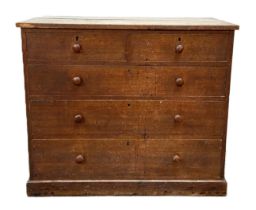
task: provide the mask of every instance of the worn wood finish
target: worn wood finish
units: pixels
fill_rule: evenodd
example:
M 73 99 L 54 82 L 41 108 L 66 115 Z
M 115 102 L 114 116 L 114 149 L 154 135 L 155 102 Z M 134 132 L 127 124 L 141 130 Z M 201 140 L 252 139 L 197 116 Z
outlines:
M 156 31 L 138 31 L 116 30 L 90 30 L 86 31 L 82 30 L 45 30 L 28 30 L 27 35 L 28 63 L 35 63 L 84 64 L 101 62 L 110 63 L 116 62 L 125 63 L 138 63 L 145 64 L 154 62 L 163 63 L 198 62 L 230 62 L 228 55 L 227 50 L 230 43 L 229 37 L 233 33 L 229 31 L 210 31 L 206 32 L 196 31 L 187 32 L 179 31 L 170 31 L 166 32 Z M 181 52 L 177 52 L 176 47 L 181 45 L 185 48 Z M 75 51 L 74 46 L 78 45 Z
M 67 140 L 63 141 L 57 140 L 33 140 L 31 151 L 32 160 L 31 165 L 33 169 L 30 178 L 32 180 L 81 180 L 85 179 L 90 180 L 112 180 L 127 180 L 131 179 L 144 180 L 146 179 L 151 180 L 157 179 L 161 180 L 178 179 L 220 179 L 220 167 L 221 140 L 127 140 L 118 140 L 114 139 L 102 140 L 97 140 Z
M 30 178 L 27 184 L 27 194 L 32 196 L 71 195 L 225 195 L 227 186 L 224 176 L 224 171 L 229 93 L 234 31 L 239 26 L 214 19 L 168 19 L 86 18 L 51 18 L 34 19 L 16 24 L 22 28 L 22 40 L 28 125 Z
M 149 30 L 147 29 L 156 30 L 156 29 L 163 30 L 234 30 L 239 28 L 239 26 L 231 23 L 213 18 L 137 18 L 128 18 L 120 17 L 116 18 L 112 17 L 103 17 L 99 18 L 93 17 L 46 17 L 42 17 L 38 18 L 35 18 L 15 24 L 19 27 L 26 28 L 54 28 L 61 29 L 59 28 L 82 29 L 136 29 L 134 30 L 140 29 Z
M 76 98 L 83 96 L 115 96 L 138 97 L 197 97 L 226 96 L 226 89 L 225 82 L 227 78 L 227 67 L 183 67 L 177 66 L 171 67 L 161 66 L 157 67 L 147 66 L 127 66 L 123 65 L 119 66 L 113 65 L 109 66 L 101 65 L 54 65 L 29 64 L 28 67 L 28 73 L 30 78 L 29 89 L 29 95 L 34 96 L 40 95 L 46 97 L 61 95 L 64 97 L 72 96 Z
M 129 137 L 144 138 L 191 138 L 222 137 L 224 131 L 226 106 L 225 102 L 185 102 L 162 100 L 164 101 L 149 101 L 145 100 L 135 101 L 104 101 L 100 100 L 94 101 L 49 101 L 44 100 L 40 101 L 30 101 L 31 132 L 32 138 L 62 139 L 69 138 L 79 139 L 80 138 L 118 138 L 120 139 Z M 77 114 L 81 115 L 81 119 L 78 123 L 75 118 Z M 181 119 L 177 121 L 175 118 L 178 114 Z
M 33 30 L 33 31 L 27 33 L 28 61 L 30 63 L 36 63 L 45 62 L 49 63 L 53 62 L 54 64 L 58 63 L 75 64 L 83 63 L 91 61 L 115 61 L 124 62 L 126 61 L 125 48 L 126 44 L 125 39 L 127 35 L 126 31 L 114 31 L 116 32 L 108 31 L 75 31 L 43 30 L 39 33 Z M 82 47 L 79 51 L 75 52 L 74 49 L 74 44 L 78 44 Z
M 126 181 L 118 180 L 86 180 L 70 181 L 50 180 L 42 181 L 39 180 L 35 181 L 29 181 L 27 184 L 27 192 L 29 196 L 80 196 L 103 195 L 126 195 L 130 196 L 141 195 L 190 195 L 199 196 L 221 196 L 226 195 L 227 184 L 225 180 L 159 180 L 124 180 Z
M 199 32 L 193 31 L 189 32 L 176 32 L 154 32 L 134 33 L 130 37 L 130 44 L 131 48 L 129 56 L 129 61 L 134 62 L 168 62 L 172 61 L 177 63 L 182 62 L 222 62 L 229 61 L 227 54 L 227 48 L 230 44 L 228 38 L 231 33 L 227 31 L 221 32 Z

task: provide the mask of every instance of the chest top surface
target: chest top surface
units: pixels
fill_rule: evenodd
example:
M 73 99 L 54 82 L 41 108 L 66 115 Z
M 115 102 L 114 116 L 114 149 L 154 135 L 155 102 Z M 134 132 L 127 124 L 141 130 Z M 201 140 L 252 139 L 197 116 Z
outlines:
M 133 18 L 103 17 L 42 17 L 38 17 L 25 21 L 16 23 L 17 27 L 26 28 L 64 28 L 87 29 L 134 29 L 155 30 L 153 29 L 162 30 L 234 30 L 239 29 L 239 26 L 231 23 L 213 18 L 141 18 L 143 17 L 137 18 L 133 17 Z

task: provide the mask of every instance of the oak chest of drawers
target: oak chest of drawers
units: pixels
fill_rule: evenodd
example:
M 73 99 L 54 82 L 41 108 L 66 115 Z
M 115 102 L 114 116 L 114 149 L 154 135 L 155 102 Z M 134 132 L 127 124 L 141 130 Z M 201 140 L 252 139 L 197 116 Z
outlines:
M 28 128 L 30 176 L 27 186 L 27 193 L 34 196 L 53 195 L 226 195 L 226 185 L 224 170 L 227 120 L 234 29 L 238 29 L 237 25 L 213 19 L 133 19 L 71 18 L 45 17 L 17 23 L 22 29 L 22 43 L 24 66 Z

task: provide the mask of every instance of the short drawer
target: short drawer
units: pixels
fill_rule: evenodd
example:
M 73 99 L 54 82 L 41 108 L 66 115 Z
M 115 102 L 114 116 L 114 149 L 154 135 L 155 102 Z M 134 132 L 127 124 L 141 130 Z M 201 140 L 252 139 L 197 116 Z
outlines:
M 27 31 L 26 35 L 27 39 L 27 53 L 28 63 L 61 63 L 70 64 L 103 63 L 164 63 L 197 62 L 226 62 L 231 60 L 230 50 L 232 47 L 232 33 L 228 31 L 192 31 L 188 32 L 182 31 L 169 31 L 164 32 L 158 31 L 141 31 L 119 30 L 55 30 L 43 29 L 34 31 L 33 29 Z
M 64 141 L 54 140 L 33 140 L 31 143 L 30 158 L 31 156 L 31 180 L 101 180 L 113 180 L 118 179 L 120 180 L 141 179 L 149 180 L 154 179 L 158 180 L 173 179 L 220 179 L 221 169 L 221 160 L 222 140 L 176 140 L 117 140 L 113 140 L 68 140 Z
M 39 30 L 27 32 L 27 54 L 29 63 L 58 63 L 75 64 L 91 62 L 97 61 L 114 62 L 126 62 L 126 57 L 125 50 L 127 33 L 121 30 L 116 31 L 106 30 L 60 30 L 46 30 Z
M 226 82 L 228 69 L 224 67 L 198 67 L 160 66 L 152 66 L 98 65 L 42 65 L 30 64 L 28 66 L 29 88 L 28 93 L 33 96 L 37 95 L 52 96 L 56 95 L 66 97 L 95 96 L 108 96 L 155 97 L 201 97 L 205 96 L 210 97 L 226 96 Z
M 130 138 L 169 138 L 173 137 L 182 138 L 199 138 L 222 137 L 224 133 L 226 118 L 226 102 L 220 101 L 213 102 L 201 101 L 142 100 L 135 101 L 133 100 L 91 100 L 81 101 L 77 100 L 71 101 L 54 101 L 34 100 L 29 103 L 30 114 L 31 137 L 35 139 L 41 138 L 52 139 L 65 139 L 69 138 L 76 139 L 82 138 L 86 139 L 109 138 L 117 138 L 121 139 Z
M 188 32 L 180 31 L 173 32 L 159 32 L 137 33 L 132 35 L 130 39 L 130 44 L 131 48 L 129 60 L 133 62 L 144 62 L 148 63 L 153 62 L 159 62 L 163 63 L 170 62 L 174 62 L 178 63 L 183 62 L 225 62 L 231 60 L 231 56 L 229 50 L 232 45 L 231 33 L 223 31 L 219 32 L 216 31 L 212 32 L 206 32 L 208 31 L 200 32 L 192 31 Z

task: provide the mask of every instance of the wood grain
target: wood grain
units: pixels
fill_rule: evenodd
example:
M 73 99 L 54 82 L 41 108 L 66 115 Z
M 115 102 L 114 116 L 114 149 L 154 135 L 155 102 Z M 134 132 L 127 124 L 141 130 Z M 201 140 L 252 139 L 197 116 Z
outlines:
M 157 179 L 161 180 L 176 179 L 220 179 L 220 166 L 221 140 L 154 140 L 150 139 L 146 140 L 76 140 L 75 139 L 62 141 L 58 140 L 34 140 L 32 143 L 32 160 L 31 164 L 32 168 L 30 179 L 35 180 L 81 180 L 85 179 L 94 180 L 122 180 L 135 179 L 142 180 L 146 179 L 151 180 Z M 77 163 L 75 158 L 79 155 L 83 156 L 84 161 Z M 180 155 L 180 160 L 177 162 L 172 158 L 176 155 Z
M 181 31 L 169 31 L 165 32 L 157 31 L 140 31 L 118 30 L 68 30 L 46 29 L 40 30 L 28 30 L 27 36 L 28 63 L 42 63 L 65 64 L 88 64 L 101 62 L 110 63 L 117 62 L 126 64 L 129 63 L 136 64 L 162 63 L 203 62 L 231 62 L 227 50 L 232 43 L 228 41 L 233 32 L 228 31 L 204 31 L 206 32 L 196 31 L 187 32 Z M 176 53 L 176 46 L 181 43 L 184 47 L 183 53 Z M 73 47 L 77 42 L 81 47 L 79 53 L 74 52 Z
M 184 102 L 164 100 L 162 101 L 145 100 L 135 101 L 113 100 L 106 101 L 102 100 L 68 101 L 30 101 L 30 110 L 31 132 L 32 138 L 57 139 L 74 138 L 72 139 L 87 138 L 115 138 L 122 139 L 131 137 L 140 138 L 170 138 L 174 137 L 179 138 L 194 138 L 217 137 L 222 137 L 224 131 L 226 106 L 226 102 L 202 102 L 190 101 Z M 80 123 L 76 123 L 73 117 L 77 114 L 81 114 L 85 120 Z M 181 122 L 175 122 L 174 116 L 178 114 L 182 116 Z
M 240 26 L 211 18 L 152 18 L 79 18 L 45 17 L 17 23 L 17 26 L 22 28 L 22 44 L 26 95 L 30 176 L 27 186 L 28 196 L 75 195 L 225 195 L 227 186 L 224 176 L 228 108 L 234 32 Z
M 165 180 L 161 181 L 155 180 L 149 180 L 145 181 L 139 180 L 129 180 L 125 181 L 117 180 L 112 181 L 106 180 L 99 181 L 89 180 L 82 180 L 78 181 L 72 180 L 62 181 L 47 180 L 45 181 L 29 181 L 27 184 L 27 192 L 29 196 L 74 196 L 107 195 L 127 195 L 131 196 L 140 195 L 175 195 L 214 196 L 225 196 L 226 194 L 227 184 L 225 180 Z
M 147 66 L 127 66 L 123 65 L 119 66 L 113 65 L 67 65 L 43 65 L 31 64 L 27 66 L 30 80 L 29 87 L 29 95 L 33 97 L 37 95 L 52 98 L 56 95 L 61 95 L 64 97 L 72 96 L 79 99 L 82 96 L 109 96 L 144 97 L 209 97 L 218 96 L 222 97 L 226 96 L 226 88 L 225 84 L 228 68 L 220 67 L 191 67 L 169 66 L 161 66 L 157 67 Z M 182 78 L 184 83 L 181 87 L 176 84 L 176 78 Z M 74 77 L 79 77 L 81 81 L 78 85 L 74 85 L 73 80 Z
M 68 28 L 75 29 L 73 28 L 86 29 L 147 29 L 156 30 L 154 29 L 169 30 L 234 30 L 239 28 L 239 26 L 234 24 L 223 21 L 213 18 L 141 18 L 137 17 L 135 18 L 129 17 L 130 18 L 119 17 L 117 18 L 111 17 L 51 17 L 38 17 L 40 18 L 35 18 L 15 24 L 19 27 L 26 28 Z
M 155 32 L 133 33 L 129 38 L 131 47 L 129 60 L 133 62 L 137 62 L 141 61 L 148 62 L 169 62 L 171 61 L 176 63 L 183 62 L 198 62 L 215 61 L 213 62 L 222 61 L 229 61 L 226 50 L 230 43 L 228 42 L 229 32 L 223 31 L 225 32 L 193 32 L 187 33 L 179 31 L 165 33 Z M 184 49 L 179 53 L 176 52 L 176 47 L 181 44 Z

